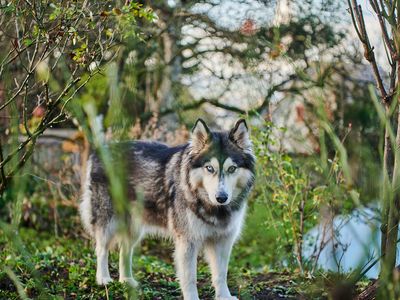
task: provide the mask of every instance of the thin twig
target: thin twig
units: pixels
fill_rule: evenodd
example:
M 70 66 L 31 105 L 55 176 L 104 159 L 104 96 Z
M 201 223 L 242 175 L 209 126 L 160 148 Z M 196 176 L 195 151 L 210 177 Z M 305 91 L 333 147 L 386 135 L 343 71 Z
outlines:
M 25 93 L 23 103 L 23 111 L 22 111 L 24 127 L 26 132 L 28 136 L 30 136 L 32 135 L 29 128 L 28 124 L 27 111 L 28 110 L 27 103 L 28 89 L 28 85 L 25 85 Z
M 357 4 L 357 0 L 352 0 L 350 5 L 350 0 L 348 0 L 350 12 L 351 13 L 354 27 L 364 48 L 364 56 L 367 61 L 371 64 L 376 83 L 381 95 L 382 102 L 387 104 L 391 102 L 392 96 L 387 94 L 376 60 L 374 52 L 374 48 L 371 45 L 369 39 L 368 34 L 366 30 L 364 18 L 361 6 Z
M 370 3 L 376 14 L 378 18 L 381 29 L 381 30 L 385 43 L 389 50 L 391 55 L 391 57 L 394 61 L 396 54 L 396 50 L 395 52 L 394 46 L 390 38 L 389 37 L 385 21 L 383 18 L 381 9 L 384 10 L 384 7 L 380 8 L 379 4 L 378 4 L 377 0 L 370 0 Z
M 0 189 L 1 190 L 4 185 L 5 188 L 7 179 L 6 177 L 4 169 L 4 167 L 3 165 L 0 169 L 0 172 L 2 180 L 1 182 Z M 3 152 L 1 138 L 0 141 L 0 161 L 3 161 Z

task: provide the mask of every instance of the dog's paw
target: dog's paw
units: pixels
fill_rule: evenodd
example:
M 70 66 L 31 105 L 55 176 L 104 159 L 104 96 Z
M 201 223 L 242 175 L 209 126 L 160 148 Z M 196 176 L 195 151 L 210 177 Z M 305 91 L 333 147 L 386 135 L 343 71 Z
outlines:
M 122 283 L 126 283 L 132 287 L 135 288 L 139 286 L 139 284 L 134 278 L 130 277 L 124 277 L 119 279 L 119 281 Z
M 220 297 L 216 297 L 216 300 L 237 300 L 239 299 L 235 296 L 224 296 Z
M 98 277 L 96 280 L 98 285 L 106 285 L 113 281 L 112 278 L 108 276 L 109 277 Z

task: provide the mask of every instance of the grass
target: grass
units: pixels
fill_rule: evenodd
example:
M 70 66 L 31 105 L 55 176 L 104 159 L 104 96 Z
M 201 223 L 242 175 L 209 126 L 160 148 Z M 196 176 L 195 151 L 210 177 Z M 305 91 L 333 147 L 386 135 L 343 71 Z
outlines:
M 43 232 L 28 228 L 20 228 L 19 233 L 19 239 L 23 242 L 24 246 L 22 250 L 17 252 L 13 243 L 2 234 L 0 240 L 0 259 L 3 267 L 0 272 L 0 299 L 17 299 L 25 295 L 30 298 L 43 299 L 124 299 L 128 298 L 151 299 L 176 299 L 180 297 L 179 285 L 175 277 L 172 258 L 173 246 L 168 241 L 145 240 L 133 259 L 135 277 L 142 284 L 138 290 L 131 290 L 116 280 L 105 288 L 95 285 L 95 259 L 91 241 L 80 236 L 69 236 L 57 237 L 47 232 Z M 230 267 L 229 283 L 232 293 L 239 295 L 241 299 L 278 299 L 282 297 L 286 299 L 294 299 L 303 293 L 305 285 L 311 286 L 311 281 L 286 272 L 264 272 L 235 260 L 235 254 Z M 209 270 L 204 261 L 200 258 L 198 272 L 198 282 L 199 292 L 202 299 L 213 299 L 214 293 L 211 286 Z M 112 250 L 110 260 L 110 273 L 114 279 L 118 278 L 118 252 Z M 325 298 L 326 294 L 320 289 L 318 298 Z M 19 295 L 15 282 L 21 283 L 21 290 Z M 10 277 L 14 277 L 15 283 Z

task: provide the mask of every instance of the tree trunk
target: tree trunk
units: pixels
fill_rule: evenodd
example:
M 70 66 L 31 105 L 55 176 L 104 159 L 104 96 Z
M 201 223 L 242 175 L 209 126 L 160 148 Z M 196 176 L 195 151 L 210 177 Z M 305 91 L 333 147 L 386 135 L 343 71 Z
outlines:
M 390 137 L 390 105 L 386 103 L 385 107 L 386 115 L 389 121 L 385 129 L 384 150 L 383 173 L 382 202 L 382 211 L 381 215 L 382 220 L 381 227 L 381 253 L 386 253 L 387 231 L 389 219 L 389 211 L 391 195 L 391 186 L 390 186 L 393 176 L 393 164 L 394 164 L 392 143 Z M 383 268 L 383 260 L 380 267 Z
M 160 77 L 161 83 L 156 94 L 156 102 L 158 107 L 156 111 L 161 111 L 161 109 L 170 108 L 176 100 L 173 88 L 173 83 L 179 80 L 181 72 L 181 68 L 180 55 L 178 55 L 177 42 L 181 31 L 180 24 L 168 24 L 168 21 L 172 16 L 168 13 L 159 19 L 159 25 L 163 33 L 161 34 L 163 55 L 162 60 L 162 73 Z M 165 126 L 165 128 L 174 129 L 178 123 L 177 114 L 170 114 L 167 116 L 163 116 L 159 123 Z M 176 4 L 178 8 L 180 5 L 179 0 Z
M 383 268 L 384 279 L 390 280 L 391 275 L 396 263 L 396 259 L 398 234 L 399 212 L 400 202 L 400 194 L 398 190 L 400 181 L 400 115 L 400 111 L 399 107 L 398 116 L 396 135 L 396 142 L 394 152 L 394 163 L 392 183 L 391 190 L 392 192 L 389 196 L 389 207 L 388 222 L 387 231 L 386 246 L 384 260 L 384 270 Z
M 394 160 L 392 174 L 391 186 L 389 186 L 385 180 L 384 185 L 384 189 L 388 191 L 382 196 L 387 197 L 385 202 L 389 205 L 383 207 L 383 214 L 387 213 L 387 226 L 385 229 L 386 236 L 386 243 L 382 251 L 384 255 L 382 268 L 381 272 L 384 282 L 388 282 L 392 281 L 393 273 L 396 263 L 398 234 L 399 218 L 400 198 L 399 186 L 400 180 L 400 117 L 399 96 L 397 90 L 392 99 L 397 107 L 397 125 L 395 145 L 394 144 L 395 149 L 392 150 Z M 400 48 L 399 41 L 395 37 L 394 44 L 397 56 L 395 61 L 397 62 L 397 82 L 400 77 L 400 62 L 399 58 Z M 396 27 L 392 26 L 392 34 L 396 37 L 399 31 L 400 26 L 399 19 L 400 8 L 397 4 L 397 14 Z M 388 142 L 390 145 L 390 138 Z M 381 239 L 385 238 L 383 235 Z

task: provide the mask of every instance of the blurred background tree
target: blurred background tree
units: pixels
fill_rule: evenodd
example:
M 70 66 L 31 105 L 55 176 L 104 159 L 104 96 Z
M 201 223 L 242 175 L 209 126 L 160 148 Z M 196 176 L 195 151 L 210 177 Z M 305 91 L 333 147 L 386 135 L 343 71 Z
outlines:
M 0 102 L 1 121 L 0 150 L 0 193 L 4 192 L 7 185 L 15 174 L 23 167 L 33 152 L 37 139 L 48 128 L 56 126 L 71 126 L 70 117 L 65 108 L 77 94 L 100 70 L 101 65 L 110 60 L 118 53 L 115 47 L 131 36 L 137 39 L 140 34 L 137 30 L 136 18 L 154 19 L 151 11 L 142 8 L 140 4 L 132 2 L 115 6 L 114 2 L 91 3 L 87 1 L 69 2 L 35 1 L 11 1 L 1 5 L 0 32 L 1 53 L 0 82 L 2 92 Z
M 14 118 L 25 134 L 30 132 L 28 124 L 44 120 L 36 132 L 41 133 L 57 115 L 50 107 L 61 113 L 53 126 L 70 127 L 85 123 L 85 115 L 81 104 L 94 99 L 99 113 L 104 116 L 104 125 L 118 138 L 137 138 L 138 126 L 142 131 L 153 117 L 157 125 L 170 130 L 179 128 L 179 124 L 191 125 L 199 110 L 218 126 L 229 126 L 234 114 L 259 115 L 291 129 L 281 136 L 283 148 L 295 153 L 314 153 L 327 148 L 321 140 L 321 131 L 315 118 L 316 94 L 323 93 L 328 100 L 324 105 L 330 120 L 335 121 L 337 133 L 343 136 L 349 123 L 355 128 L 370 132 L 375 123 L 368 112 L 373 106 L 356 107 L 358 102 L 349 101 L 367 81 L 359 76 L 363 71 L 358 53 L 347 48 L 346 26 L 337 26 L 332 20 L 343 20 L 343 4 L 328 0 L 318 5 L 312 1 L 265 1 L 211 2 L 179 1 L 165 2 L 151 3 L 158 20 L 154 23 L 143 20 L 153 17 L 134 2 L 113 9 L 113 3 L 95 4 L 83 3 L 59 5 L 45 2 L 33 7 L 47 13 L 43 31 L 37 33 L 35 10 L 28 9 L 31 5 L 19 6 L 12 2 L 3 8 L 4 33 L 3 38 L 4 48 L 3 75 L 11 65 L 22 74 L 21 81 L 8 83 L 15 93 L 5 96 L 2 107 L 4 132 L 10 132 L 10 104 L 23 93 L 24 74 L 31 72 L 41 84 L 38 90 L 28 88 L 30 94 L 42 98 L 27 102 L 27 111 L 23 117 L 22 105 L 18 106 L 20 117 Z M 62 98 L 53 95 L 55 105 L 44 104 L 50 86 L 61 94 L 66 81 L 72 85 Z M 38 55 L 32 66 L 41 66 L 30 71 L 28 66 L 36 44 Z M 101 73 L 85 88 L 75 89 L 97 74 L 102 69 Z M 65 117 L 64 112 L 78 121 L 59 122 Z M 12 17 L 22 22 L 16 29 Z M 48 35 L 48 41 L 36 38 L 41 35 Z M 85 22 L 85 26 L 77 26 L 74 22 Z M 16 51 L 14 43 L 15 39 L 20 43 Z M 42 118 L 47 110 L 53 114 Z M 358 139 L 369 139 L 360 133 Z M 9 155 L 0 166 L 11 159 Z M 165 133 L 159 137 L 165 140 Z M 26 30 L 31 27 L 34 33 Z

